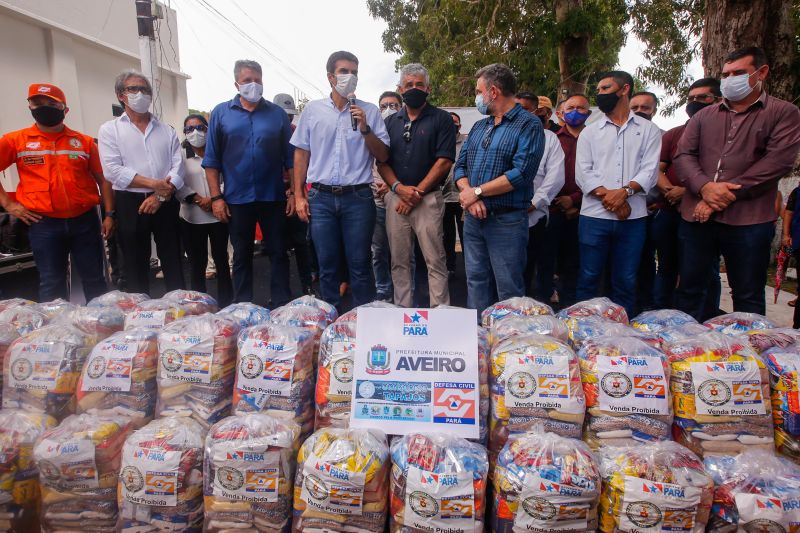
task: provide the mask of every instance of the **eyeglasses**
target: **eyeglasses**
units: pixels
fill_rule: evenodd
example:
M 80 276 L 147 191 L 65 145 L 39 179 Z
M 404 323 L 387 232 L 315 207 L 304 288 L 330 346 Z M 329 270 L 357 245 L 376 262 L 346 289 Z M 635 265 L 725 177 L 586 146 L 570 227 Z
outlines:
M 151 94 L 151 90 L 146 86 L 127 86 L 129 87 L 125 87 L 125 92 L 134 94 L 138 93 Z
M 188 134 L 195 130 L 202 132 L 206 132 L 208 128 L 207 126 L 203 124 L 198 124 L 200 125 L 195 125 L 185 126 L 183 130 L 184 134 Z
M 379 106 L 380 110 L 384 110 L 388 108 L 388 109 L 399 110 L 400 106 L 399 104 L 393 103 L 384 103 Z
M 703 103 L 710 102 L 714 102 L 715 96 L 711 94 L 701 94 L 699 95 L 687 96 L 687 102 L 695 102 L 695 101 Z
M 410 142 L 412 137 L 411 129 L 412 127 L 412 123 L 413 122 L 409 121 L 405 123 L 404 127 L 403 138 L 406 142 Z

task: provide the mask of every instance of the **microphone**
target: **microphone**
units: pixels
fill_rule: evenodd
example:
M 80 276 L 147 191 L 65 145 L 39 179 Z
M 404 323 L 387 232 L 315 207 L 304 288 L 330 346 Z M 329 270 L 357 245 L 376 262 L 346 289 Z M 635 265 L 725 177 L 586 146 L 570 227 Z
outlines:
M 351 107 L 352 109 L 352 106 L 356 105 L 356 99 L 354 93 L 350 93 L 348 96 L 348 100 Z M 357 120 L 352 114 L 351 116 L 351 120 L 352 130 L 355 131 L 358 129 L 358 125 Z

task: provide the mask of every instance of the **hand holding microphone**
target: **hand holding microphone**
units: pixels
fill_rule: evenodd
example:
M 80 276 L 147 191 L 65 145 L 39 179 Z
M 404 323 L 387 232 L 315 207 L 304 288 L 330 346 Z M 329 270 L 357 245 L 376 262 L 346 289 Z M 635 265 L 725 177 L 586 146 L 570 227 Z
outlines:
M 351 123 L 353 131 L 356 131 L 358 127 L 358 122 L 356 117 L 354 111 L 358 109 L 356 105 L 356 99 L 354 93 L 350 93 L 348 96 L 348 100 L 350 105 L 351 115 Z

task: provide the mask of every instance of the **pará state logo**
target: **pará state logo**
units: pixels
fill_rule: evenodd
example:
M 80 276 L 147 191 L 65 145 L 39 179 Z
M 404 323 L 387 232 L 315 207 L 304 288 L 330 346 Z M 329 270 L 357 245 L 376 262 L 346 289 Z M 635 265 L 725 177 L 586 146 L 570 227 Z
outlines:
M 380 344 L 372 346 L 367 357 L 367 373 L 375 375 L 384 375 L 389 373 L 390 369 L 390 354 L 387 347 Z
M 413 313 L 404 313 L 403 326 L 403 336 L 428 336 L 428 316 L 429 311 L 425 310 L 418 310 Z

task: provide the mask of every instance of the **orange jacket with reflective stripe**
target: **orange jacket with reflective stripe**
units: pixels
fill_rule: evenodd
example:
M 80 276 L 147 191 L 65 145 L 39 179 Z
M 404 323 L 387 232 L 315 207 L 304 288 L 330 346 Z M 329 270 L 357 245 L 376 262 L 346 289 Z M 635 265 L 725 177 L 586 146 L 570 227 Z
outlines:
M 30 210 L 43 215 L 56 218 L 68 218 L 78 216 L 99 203 L 99 189 L 92 172 L 103 174 L 97 147 L 91 137 L 65 127 L 60 133 L 41 132 L 35 124 L 28 128 L 8 133 L 0 137 L 0 171 L 16 163 L 20 180 L 16 192 L 16 200 Z

